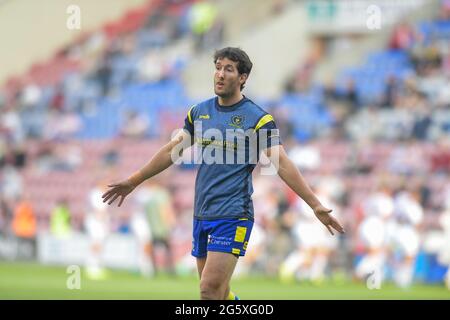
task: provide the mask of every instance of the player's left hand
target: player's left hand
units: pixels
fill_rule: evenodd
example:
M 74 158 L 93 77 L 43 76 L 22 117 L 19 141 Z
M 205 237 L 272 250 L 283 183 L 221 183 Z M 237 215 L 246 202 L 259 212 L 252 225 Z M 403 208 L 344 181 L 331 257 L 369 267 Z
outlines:
M 343 228 L 337 220 L 332 216 L 330 214 L 332 211 L 332 209 L 328 209 L 325 207 L 321 205 L 319 205 L 313 209 L 316 216 L 327 228 L 332 235 L 334 235 L 332 228 L 339 232 L 340 233 L 345 233 L 344 229 Z
M 114 184 L 107 185 L 110 189 L 102 195 L 103 200 L 103 204 L 109 200 L 108 204 L 110 205 L 119 197 L 121 197 L 119 203 L 118 202 L 118 207 L 120 207 L 124 200 L 127 195 L 133 191 L 136 187 L 135 183 L 134 185 L 130 180 L 127 180 Z M 113 198 L 110 200 L 108 199 Z

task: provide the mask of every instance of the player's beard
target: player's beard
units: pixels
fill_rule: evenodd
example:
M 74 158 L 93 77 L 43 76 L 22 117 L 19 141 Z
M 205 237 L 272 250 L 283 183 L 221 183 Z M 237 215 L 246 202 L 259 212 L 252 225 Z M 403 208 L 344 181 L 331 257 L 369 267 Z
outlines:
M 222 89 L 218 89 L 217 86 L 217 82 L 221 82 L 223 81 L 218 81 L 214 83 L 214 90 L 216 95 L 222 98 L 228 98 L 233 96 L 235 91 L 234 87 L 234 83 L 230 83 L 226 84 L 224 81 L 223 84 Z
M 215 94 L 220 97 L 223 98 L 227 98 L 231 96 L 231 92 L 230 91 L 222 90 L 224 89 L 220 90 L 215 89 Z

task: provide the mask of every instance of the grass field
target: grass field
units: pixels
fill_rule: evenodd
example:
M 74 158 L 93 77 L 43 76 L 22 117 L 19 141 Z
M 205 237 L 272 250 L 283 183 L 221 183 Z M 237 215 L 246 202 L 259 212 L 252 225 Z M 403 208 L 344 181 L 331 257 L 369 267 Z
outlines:
M 88 280 L 81 274 L 81 288 L 77 290 L 69 290 L 66 286 L 68 275 L 65 267 L 52 267 L 26 263 L 8 263 L 2 262 L 0 266 L 0 299 L 163 299 L 185 300 L 192 299 L 198 299 L 198 281 L 194 276 L 173 278 L 163 275 L 153 278 L 144 278 L 137 274 L 124 271 L 112 271 L 107 279 L 99 281 Z M 337 283 L 324 283 L 320 285 L 301 283 L 282 284 L 276 279 L 271 279 L 260 277 L 251 277 L 243 279 L 232 280 L 232 289 L 243 299 L 273 300 L 280 299 L 438 299 L 450 299 L 450 292 L 442 285 L 416 285 L 406 290 L 399 289 L 390 284 L 383 284 L 379 290 L 368 290 L 365 285 L 345 282 Z

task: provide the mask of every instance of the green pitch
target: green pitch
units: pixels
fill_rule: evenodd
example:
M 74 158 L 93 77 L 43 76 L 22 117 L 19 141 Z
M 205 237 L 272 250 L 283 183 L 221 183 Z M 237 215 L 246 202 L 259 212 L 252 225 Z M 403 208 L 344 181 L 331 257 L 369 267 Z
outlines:
M 137 274 L 124 271 L 111 271 L 107 279 L 94 281 L 85 278 L 82 271 L 80 281 L 81 289 L 69 290 L 66 285 L 69 275 L 64 267 L 51 267 L 34 264 L 18 263 L 8 263 L 2 262 L 0 266 L 0 299 L 163 299 L 198 299 L 198 282 L 195 276 L 172 278 L 164 275 L 153 278 L 144 278 Z M 368 290 L 364 283 L 334 282 L 327 282 L 320 285 L 301 283 L 282 284 L 278 280 L 261 277 L 253 277 L 242 279 L 233 279 L 232 284 L 233 290 L 243 299 L 265 299 L 269 300 L 278 299 L 450 299 L 450 292 L 442 285 L 416 285 L 406 291 L 389 284 L 383 284 L 379 290 Z

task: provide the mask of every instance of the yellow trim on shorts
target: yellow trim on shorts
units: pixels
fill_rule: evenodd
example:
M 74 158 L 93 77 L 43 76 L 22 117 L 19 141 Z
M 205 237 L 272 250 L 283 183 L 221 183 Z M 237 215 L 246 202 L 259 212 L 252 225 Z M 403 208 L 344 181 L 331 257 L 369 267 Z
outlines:
M 234 241 L 237 242 L 244 242 L 247 229 L 247 227 L 243 227 L 239 226 L 236 229 L 236 231 Z

